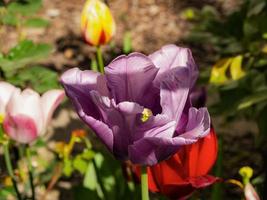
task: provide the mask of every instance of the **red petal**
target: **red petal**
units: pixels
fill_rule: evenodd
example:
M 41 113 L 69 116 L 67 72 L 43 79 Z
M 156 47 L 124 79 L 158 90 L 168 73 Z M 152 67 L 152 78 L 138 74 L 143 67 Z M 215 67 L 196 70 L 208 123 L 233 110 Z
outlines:
M 217 137 L 215 133 L 213 128 L 212 127 L 210 132 L 206 137 L 201 139 L 197 142 L 191 145 L 185 146 L 183 151 L 186 151 L 181 153 L 187 154 L 184 167 L 186 168 L 188 173 L 187 176 L 192 177 L 202 176 L 207 174 L 210 170 L 216 161 L 218 148 L 217 141 Z

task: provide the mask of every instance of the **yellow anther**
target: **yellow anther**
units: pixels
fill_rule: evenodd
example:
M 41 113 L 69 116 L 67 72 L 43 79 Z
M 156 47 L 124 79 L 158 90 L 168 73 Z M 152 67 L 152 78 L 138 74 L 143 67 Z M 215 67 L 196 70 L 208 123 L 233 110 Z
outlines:
M 151 110 L 146 108 L 145 107 L 142 113 L 141 120 L 142 122 L 146 122 L 153 114 Z
M 242 177 L 243 179 L 243 184 L 246 185 L 250 180 L 253 175 L 253 170 L 252 168 L 248 166 L 243 166 L 245 167 L 240 168 L 239 173 Z

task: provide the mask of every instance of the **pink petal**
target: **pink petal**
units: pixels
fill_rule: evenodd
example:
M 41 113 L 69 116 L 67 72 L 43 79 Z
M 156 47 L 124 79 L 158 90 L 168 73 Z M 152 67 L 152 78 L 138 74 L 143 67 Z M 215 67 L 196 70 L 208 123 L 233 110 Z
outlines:
M 247 184 L 246 185 L 244 189 L 245 199 L 248 200 L 260 200 L 259 196 L 258 195 L 253 186 L 249 183 Z
M 4 115 L 6 108 L 6 106 L 12 94 L 16 88 L 16 87 L 6 82 L 0 82 L 0 114 L 3 113 Z
M 51 90 L 44 93 L 41 98 L 41 104 L 43 112 L 44 126 L 45 127 L 46 127 L 50 120 L 53 114 L 53 113 L 57 107 L 62 101 L 65 95 L 64 91 L 62 90 Z
M 18 90 L 14 91 L 8 103 L 6 111 L 7 111 L 7 115 L 12 116 L 23 115 L 33 119 L 39 133 L 43 128 L 43 117 L 41 105 L 40 96 L 38 93 L 30 89 L 26 89 L 21 92 L 18 88 Z
M 37 137 L 37 128 L 35 123 L 33 119 L 25 115 L 21 114 L 17 115 L 14 115 L 16 116 L 8 115 L 4 120 L 4 124 L 3 122 L 5 132 L 14 140 L 21 143 L 29 143 L 36 139 Z

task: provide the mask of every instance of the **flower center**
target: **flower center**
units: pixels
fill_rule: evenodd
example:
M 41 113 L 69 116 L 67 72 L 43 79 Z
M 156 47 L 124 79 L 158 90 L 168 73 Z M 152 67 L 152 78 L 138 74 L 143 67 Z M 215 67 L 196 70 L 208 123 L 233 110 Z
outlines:
M 144 109 L 141 116 L 141 121 L 144 122 L 148 121 L 148 120 L 153 114 L 151 110 L 147 108 L 144 108 Z

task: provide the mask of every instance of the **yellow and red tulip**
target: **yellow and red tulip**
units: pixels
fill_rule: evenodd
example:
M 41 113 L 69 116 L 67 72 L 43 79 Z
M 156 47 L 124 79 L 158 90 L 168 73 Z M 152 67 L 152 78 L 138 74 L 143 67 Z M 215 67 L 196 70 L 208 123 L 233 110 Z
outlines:
M 114 20 L 114 19 L 109 8 L 108 8 L 106 4 L 99 0 L 87 0 L 83 8 L 81 16 L 81 28 L 85 41 L 91 45 L 96 46 L 107 44 L 115 33 L 116 26 Z

